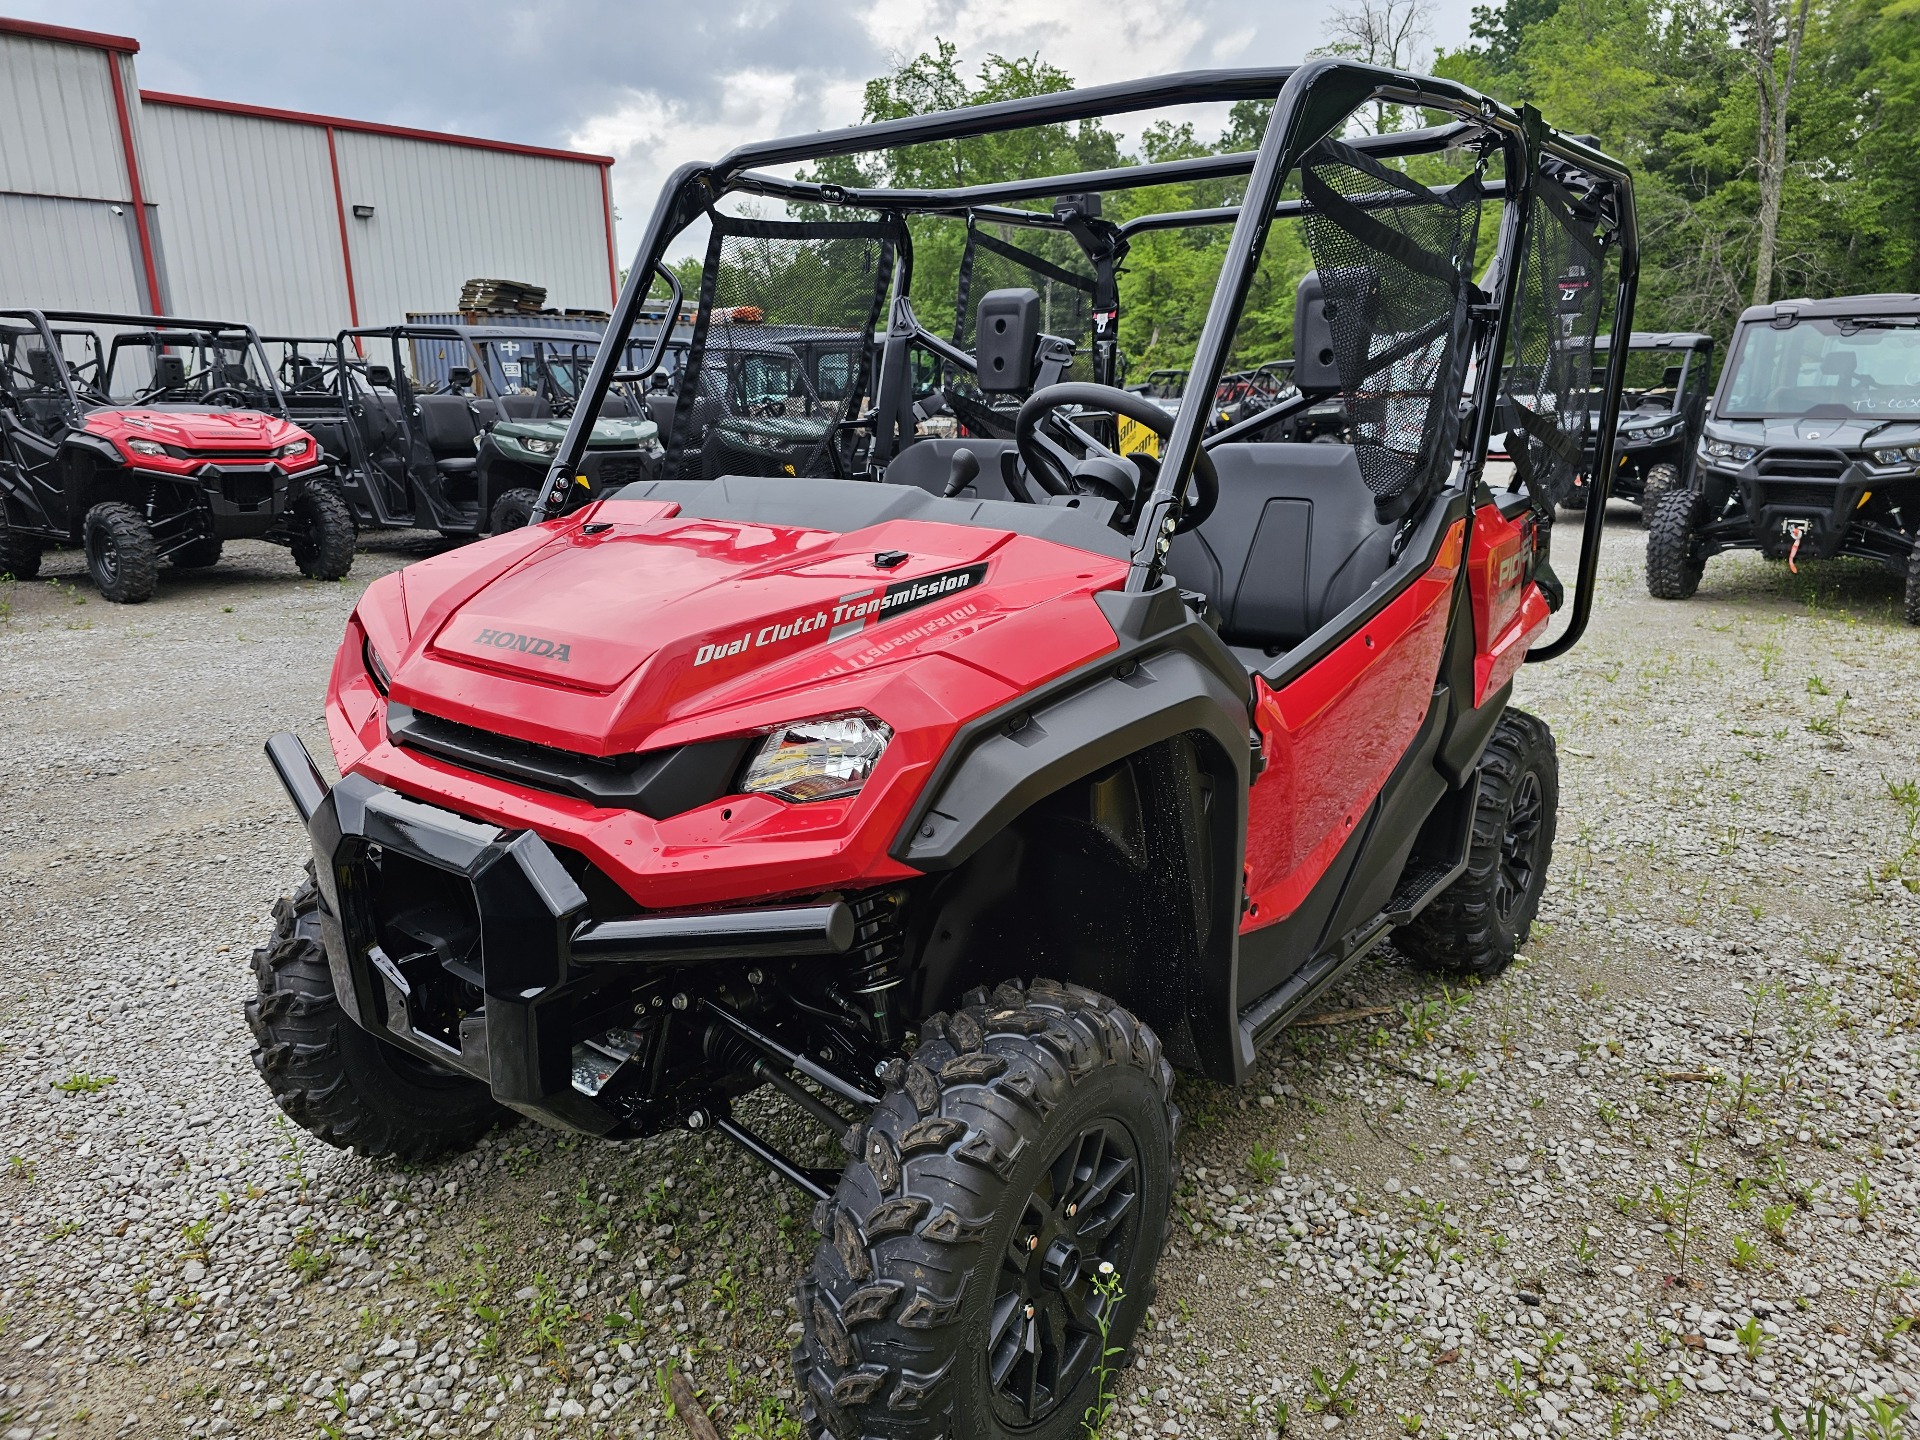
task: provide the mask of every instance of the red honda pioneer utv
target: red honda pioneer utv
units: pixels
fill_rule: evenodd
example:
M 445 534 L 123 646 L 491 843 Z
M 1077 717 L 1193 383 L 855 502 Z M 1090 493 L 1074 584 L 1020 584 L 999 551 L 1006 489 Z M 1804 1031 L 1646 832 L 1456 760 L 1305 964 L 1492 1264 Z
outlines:
M 721 1131 L 814 1198 L 820 1249 L 802 1289 L 796 1372 L 812 1433 L 839 1437 L 1070 1436 L 1095 1393 L 1104 1336 L 1125 1347 L 1152 1297 L 1175 1178 L 1174 1068 L 1229 1084 L 1342 970 L 1387 938 L 1420 963 L 1484 977 L 1501 971 L 1530 927 L 1552 857 L 1558 772 L 1548 727 L 1508 706 L 1517 667 L 1564 652 L 1588 620 L 1603 506 L 1590 509 L 1565 632 L 1536 645 L 1563 593 L 1547 564 L 1548 519 L 1579 469 L 1600 299 L 1567 310 L 1557 280 L 1612 272 L 1614 324 L 1630 327 L 1636 268 L 1631 186 L 1619 164 L 1459 85 L 1334 60 L 1296 68 L 1189 73 L 754 145 L 671 176 L 541 502 L 560 506 L 650 278 L 689 226 L 709 229 L 699 318 L 736 306 L 883 338 L 873 375 L 852 376 L 831 474 L 706 478 L 686 386 L 661 479 L 409 568 L 369 586 L 336 659 L 326 706 L 338 784 L 286 733 L 266 748 L 313 841 L 314 864 L 255 958 L 255 1063 L 288 1115 L 330 1143 L 415 1160 L 471 1143 L 508 1110 L 615 1139 L 680 1127 Z M 1074 344 L 1045 330 L 1043 290 L 1016 283 L 961 300 L 973 349 L 954 343 L 937 295 L 915 313 L 913 243 L 942 224 L 1042 233 L 1079 223 L 1020 203 L 1196 178 L 1237 178 L 1245 186 L 1179 409 L 1098 381 L 1059 380 Z M 938 191 L 783 179 L 826 158 L 1188 104 L 1275 99 L 1259 151 Z M 1309 392 L 1208 435 L 1214 398 L 1269 231 L 1299 225 L 1319 280 L 1323 329 L 1295 340 L 1338 372 L 1349 443 L 1261 442 Z M 1013 415 L 1008 438 L 916 438 L 914 351 L 965 377 L 973 412 Z M 1525 408 L 1514 487 L 1496 496 L 1481 474 L 1492 417 Z M 1428 129 L 1343 140 L 1353 112 L 1383 99 L 1438 116 Z M 1624 346 L 1611 351 L 1597 472 L 1609 475 Z M 784 1104 L 823 1135 L 805 1150 L 768 1138 L 768 1112 Z M 1122 415 L 1159 437 L 1159 458 L 1099 442 Z M 732 214 L 740 195 L 793 204 L 800 221 Z M 1491 291 L 1472 280 L 1482 229 L 1493 232 Z M 817 1163 L 831 1136 L 845 1168 Z
M 88 573 L 106 600 L 138 604 L 153 595 L 162 560 L 183 569 L 216 565 L 225 540 L 251 536 L 290 547 L 301 573 L 329 581 L 347 575 L 355 552 L 355 526 L 318 444 L 290 419 L 286 398 L 256 334 L 248 326 L 160 317 L 0 310 L 0 571 L 25 579 L 37 574 L 42 551 L 55 545 L 84 546 Z

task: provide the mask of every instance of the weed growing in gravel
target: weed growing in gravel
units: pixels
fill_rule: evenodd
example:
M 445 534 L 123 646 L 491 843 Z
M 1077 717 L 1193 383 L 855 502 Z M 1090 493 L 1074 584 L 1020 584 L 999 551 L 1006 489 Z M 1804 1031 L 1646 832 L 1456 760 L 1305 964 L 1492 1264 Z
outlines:
M 92 1094 L 97 1093 L 117 1083 L 117 1077 L 112 1075 L 97 1076 L 84 1072 L 73 1072 L 62 1080 L 54 1083 L 53 1088 L 67 1094 Z
M 1571 1243 L 1571 1247 L 1578 1269 L 1585 1274 L 1591 1274 L 1595 1272 L 1598 1253 L 1591 1236 L 1583 1231 L 1575 1236 Z
M 282 1136 L 281 1155 L 285 1176 L 302 1196 L 306 1194 L 309 1182 L 305 1166 L 305 1145 L 300 1132 L 289 1123 L 284 1115 L 274 1115 L 274 1121 Z
M 1745 1322 L 1734 1330 L 1734 1338 L 1741 1346 L 1750 1360 L 1757 1360 L 1768 1342 L 1769 1338 L 1757 1316 L 1750 1316 Z
M 1124 1289 L 1118 1272 L 1109 1261 L 1101 1261 L 1092 1285 L 1102 1300 L 1095 1317 L 1101 1351 L 1095 1367 L 1096 1383 L 1095 1401 L 1086 1409 L 1081 1425 L 1089 1440 L 1102 1440 L 1117 1403 L 1117 1390 L 1113 1383 L 1114 1361 L 1124 1353 L 1124 1348 L 1109 1345 L 1110 1324 L 1124 1295 Z
M 1349 1362 L 1336 1378 L 1330 1380 L 1319 1366 L 1313 1366 L 1308 1378 L 1314 1392 L 1304 1403 L 1307 1410 L 1342 1416 L 1352 1414 L 1355 1408 L 1354 1401 L 1345 1393 L 1358 1375 L 1357 1364 Z
M 1867 1220 L 1873 1212 L 1881 1207 L 1881 1203 L 1874 1193 L 1870 1177 L 1863 1171 L 1845 1193 L 1855 1201 L 1858 1218 L 1862 1221 Z
M 1745 1271 L 1759 1263 L 1759 1247 L 1745 1236 L 1736 1235 L 1732 1241 L 1732 1253 L 1729 1261 L 1736 1270 Z
M 1257 1184 L 1268 1185 L 1280 1171 L 1280 1165 L 1278 1155 L 1271 1147 L 1255 1144 L 1248 1157 L 1247 1167 Z
M 1495 1388 L 1512 1406 L 1518 1415 L 1529 1418 L 1533 1413 L 1533 1403 L 1539 1392 L 1527 1375 L 1521 1360 L 1517 1356 L 1508 1358 L 1511 1369 L 1511 1382 L 1497 1378 L 1494 1382 Z
M 7 1164 L 9 1172 L 12 1176 L 30 1184 L 35 1178 L 37 1169 L 36 1162 L 17 1154 L 8 1156 Z

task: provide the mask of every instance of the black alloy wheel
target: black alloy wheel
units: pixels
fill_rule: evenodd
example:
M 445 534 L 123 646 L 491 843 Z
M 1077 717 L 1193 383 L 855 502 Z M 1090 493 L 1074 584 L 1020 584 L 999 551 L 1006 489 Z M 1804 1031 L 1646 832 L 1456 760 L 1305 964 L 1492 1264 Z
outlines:
M 1525 898 L 1536 895 L 1538 859 L 1542 834 L 1543 801 L 1539 773 L 1528 769 L 1520 775 L 1509 802 L 1506 827 L 1500 843 L 1500 860 L 1496 876 L 1494 906 L 1501 923 L 1510 927 L 1517 910 Z
M 1116 1123 L 1104 1119 L 1089 1126 L 1060 1151 L 1029 1196 L 1003 1257 L 988 1330 L 989 1373 L 1000 1418 L 1011 1428 L 1033 1425 L 1046 1418 L 1072 1393 L 1099 1358 L 1103 1345 L 1101 1330 L 1114 1303 L 1102 1281 L 1129 1270 L 1139 1226 L 1128 1222 L 1139 1196 L 1137 1149 L 1132 1136 Z

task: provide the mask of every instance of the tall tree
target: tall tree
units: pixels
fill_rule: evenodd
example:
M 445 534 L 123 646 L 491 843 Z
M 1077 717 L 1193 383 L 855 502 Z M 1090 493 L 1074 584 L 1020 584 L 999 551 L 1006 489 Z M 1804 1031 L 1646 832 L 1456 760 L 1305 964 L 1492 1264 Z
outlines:
M 1423 68 L 1416 63 L 1416 56 L 1430 40 L 1434 0 L 1344 0 L 1333 11 L 1324 25 L 1328 40 L 1320 53 L 1341 56 L 1392 69 Z M 1379 133 L 1398 128 L 1398 107 L 1383 102 L 1376 104 L 1375 131 Z
M 1782 199 L 1787 174 L 1789 106 L 1798 75 L 1808 19 L 1809 0 L 1748 0 L 1750 9 L 1745 21 L 1745 56 L 1756 84 L 1758 109 L 1756 163 L 1759 191 L 1758 236 L 1754 268 L 1751 304 L 1767 304 L 1772 295 Z M 1779 52 L 1784 42 L 1786 53 L 1783 68 Z

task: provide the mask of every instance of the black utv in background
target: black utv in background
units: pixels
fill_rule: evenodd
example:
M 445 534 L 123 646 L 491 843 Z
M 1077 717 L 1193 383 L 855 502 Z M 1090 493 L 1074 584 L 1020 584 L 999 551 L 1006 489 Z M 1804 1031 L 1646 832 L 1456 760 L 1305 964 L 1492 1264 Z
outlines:
M 1660 498 L 1651 517 L 1647 559 L 1648 589 L 1657 598 L 1686 599 L 1696 591 L 1707 558 L 1729 549 L 1755 549 L 1796 569 L 1798 560 L 1852 556 L 1880 561 L 1905 579 L 1904 611 L 1907 622 L 1920 625 L 1920 295 L 1892 294 L 1789 301 L 1748 308 L 1740 318 L 1700 444 L 1691 483 Z
M 1649 523 L 1661 495 L 1688 483 L 1711 391 L 1712 336 L 1699 333 L 1634 332 L 1630 339 L 1628 364 L 1617 426 L 1616 465 L 1609 496 L 1640 505 L 1644 522 Z M 1597 412 L 1589 410 L 1588 435 L 1580 480 L 1567 502 L 1569 510 L 1585 509 L 1596 436 Z M 1604 377 L 1607 345 L 1603 336 L 1596 344 L 1596 384 Z

